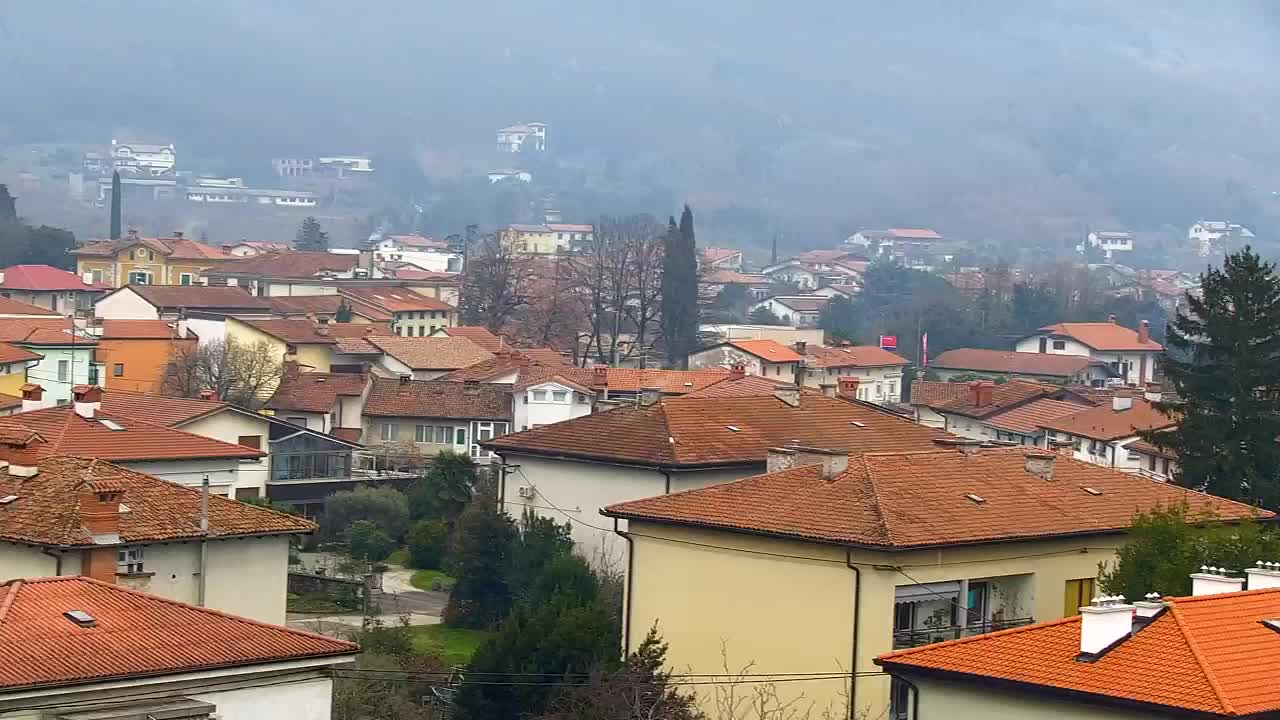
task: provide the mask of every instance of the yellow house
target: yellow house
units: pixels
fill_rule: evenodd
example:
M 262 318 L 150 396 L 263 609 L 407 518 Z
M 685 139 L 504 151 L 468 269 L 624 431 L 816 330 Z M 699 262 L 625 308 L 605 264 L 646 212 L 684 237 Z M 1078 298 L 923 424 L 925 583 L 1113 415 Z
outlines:
M 499 240 L 511 251 L 521 254 L 550 254 L 570 252 L 592 241 L 594 237 L 594 226 L 587 224 L 548 223 L 541 225 L 512 224 L 499 231 Z
M 217 248 L 184 238 L 180 232 L 175 232 L 172 238 L 143 238 L 131 229 L 129 235 L 119 240 L 94 242 L 70 251 L 77 261 L 77 274 L 93 283 L 101 283 L 115 289 L 128 284 L 167 285 L 191 285 L 202 284 L 205 270 L 235 259 Z
M 250 347 L 262 345 L 270 357 L 283 364 L 287 364 L 303 372 L 329 373 L 336 342 L 330 335 L 327 326 L 314 324 L 306 320 L 268 320 L 228 317 L 224 320 L 227 341 Z M 273 395 L 279 383 L 278 379 L 274 382 L 265 383 L 258 394 L 264 401 Z
M 873 659 L 894 650 L 1072 615 L 1094 595 L 1098 563 L 1112 559 L 1136 510 L 1185 501 L 1228 519 L 1254 516 L 1253 508 L 1039 450 L 979 447 L 977 441 L 951 440 L 952 447 L 935 451 L 852 455 L 827 450 L 790 447 L 770 450 L 770 473 L 720 485 L 613 505 L 603 510 L 629 544 L 624 641 L 633 650 L 654 623 L 669 644 L 668 662 L 679 672 L 710 674 L 750 670 L 756 681 L 776 672 L 779 699 L 811 707 L 814 716 L 887 718 L 891 683 Z M 715 685 L 698 687 L 705 709 L 713 709 Z
M 28 381 L 28 368 L 40 361 L 43 356 L 27 349 L 0 342 L 0 416 L 21 410 L 24 388 Z

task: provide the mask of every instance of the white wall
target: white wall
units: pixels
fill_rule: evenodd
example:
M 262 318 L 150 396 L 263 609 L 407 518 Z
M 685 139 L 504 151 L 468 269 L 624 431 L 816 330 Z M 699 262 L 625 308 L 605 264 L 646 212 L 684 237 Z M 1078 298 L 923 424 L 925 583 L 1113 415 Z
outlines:
M 223 319 L 203 318 L 188 318 L 187 327 L 189 331 L 197 335 L 199 344 L 204 345 L 215 340 L 226 342 L 226 324 Z
M 209 582 L 206 587 L 206 605 L 223 611 L 275 624 L 284 624 L 286 617 L 287 583 L 289 544 L 288 535 L 214 541 L 210 543 L 208 555 Z
M 1046 354 L 1084 356 L 1105 363 L 1130 362 L 1129 372 L 1122 379 L 1129 384 L 1140 384 L 1154 380 L 1154 366 L 1159 353 L 1153 352 L 1109 352 L 1097 351 L 1073 339 L 1067 338 L 1053 338 L 1043 333 L 1020 340 L 1014 349 L 1018 352 L 1039 353 L 1039 338 L 1046 338 Z M 1101 377 L 1101 372 L 1091 369 L 1089 373 L 1090 378 Z M 1065 346 L 1061 349 L 1054 349 L 1054 342 L 1062 342 Z M 1145 374 L 1139 374 L 1143 368 L 1141 359 L 1146 356 Z
M 21 578 L 56 576 L 57 563 L 55 558 L 41 553 L 40 549 L 29 546 L 0 542 L 0 582 Z
M 99 300 L 94 306 L 94 317 L 105 319 L 160 319 L 156 307 L 152 305 L 130 289 L 126 288 L 117 291 Z
M 897 403 L 901 401 L 903 372 L 903 366 L 880 366 L 874 367 L 806 368 L 804 375 L 804 384 L 809 387 L 818 387 L 824 384 L 838 385 L 840 377 L 859 377 L 859 399 L 880 403 Z
M 233 494 L 232 490 L 236 487 L 255 487 L 261 473 L 247 472 L 242 479 L 240 471 L 243 467 L 258 467 L 257 462 L 242 465 L 237 458 L 209 458 L 207 459 L 179 460 L 120 461 L 116 463 L 130 469 L 152 475 L 171 482 L 189 486 L 200 487 L 205 473 L 209 475 L 211 493 L 221 495 Z
M 40 355 L 42 359 L 28 369 L 28 378 L 30 382 L 40 384 L 45 390 L 43 401 L 48 405 L 54 405 L 61 401 L 70 402 L 72 398 L 71 389 L 74 385 L 88 384 L 92 353 L 92 348 L 88 346 L 74 349 L 37 346 L 23 346 Z M 67 361 L 68 381 L 60 382 L 58 373 L 59 361 Z M 99 384 L 105 386 L 108 379 L 105 372 L 99 372 Z
M 919 690 L 918 717 L 923 719 L 944 718 L 951 720 L 1024 720 L 1030 718 L 1041 720 L 1151 720 L 1165 715 L 1139 710 L 1129 710 L 1111 706 L 1098 706 L 1026 692 L 1014 692 L 967 682 L 913 676 L 912 681 Z
M 268 452 L 270 422 L 261 416 L 254 416 L 230 410 L 224 410 L 182 425 L 176 429 L 231 444 L 237 444 L 240 436 L 260 436 L 260 450 Z M 265 455 L 257 460 L 237 461 L 238 472 L 231 495 L 234 497 L 234 490 L 245 488 L 257 488 L 261 497 L 265 495 L 266 481 L 269 469 L 269 456 Z
M 592 401 L 591 396 L 576 391 L 566 386 L 555 383 L 545 383 L 533 386 L 513 394 L 513 432 L 523 431 L 534 426 L 547 425 L 590 414 L 592 410 Z M 566 392 L 566 400 L 559 402 L 554 401 L 552 392 Z M 545 392 L 544 399 L 540 401 L 534 399 L 534 390 Z
M 728 368 L 738 364 L 743 365 L 746 373 L 753 375 L 763 375 L 762 360 L 757 357 L 730 345 L 720 345 L 689 354 L 689 369 Z

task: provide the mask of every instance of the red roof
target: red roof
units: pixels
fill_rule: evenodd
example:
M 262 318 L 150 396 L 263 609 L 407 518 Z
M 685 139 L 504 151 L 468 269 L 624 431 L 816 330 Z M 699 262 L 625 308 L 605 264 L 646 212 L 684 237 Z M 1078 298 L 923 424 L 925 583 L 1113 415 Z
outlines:
M 4 279 L 0 287 L 7 290 L 55 291 L 101 291 L 110 290 L 109 286 L 103 283 L 87 283 L 79 276 L 71 272 L 47 265 L 36 265 L 15 265 L 0 270 Z
M 927 407 L 935 407 L 961 400 L 968 396 L 971 391 L 967 384 L 913 379 L 910 385 L 910 404 Z
M 512 415 L 510 386 L 492 384 L 443 381 L 421 381 L 375 378 L 364 408 L 364 415 L 371 417 L 399 417 L 509 420 Z
M 0 365 L 25 361 L 36 361 L 42 359 L 43 356 L 25 349 L 4 342 L 0 342 Z
M 942 236 L 938 233 L 930 229 L 913 229 L 891 228 L 887 231 L 896 238 L 913 239 L 942 240 Z
M 1040 433 L 1044 424 L 1090 409 L 1079 404 L 1046 398 L 1041 398 L 986 417 L 982 423 L 1007 432 L 1029 435 L 1034 435 Z
M 341 373 L 303 372 L 286 372 L 274 395 L 264 406 L 271 409 L 319 413 L 327 413 L 332 410 L 339 396 L 359 396 L 363 394 L 369 381 L 368 375 Z
M 484 326 L 457 326 L 443 329 L 442 334 L 448 337 L 461 338 L 466 338 L 488 352 L 497 353 L 505 348 L 510 349 L 509 345 L 500 336 L 496 335 Z
M 762 376 L 748 374 L 740 377 L 725 376 L 719 381 L 705 387 L 683 395 L 684 398 L 715 398 L 769 396 L 779 389 L 786 387 L 793 387 L 792 383 L 786 381 L 766 378 Z M 800 392 L 811 393 L 818 392 L 807 388 L 802 388 Z
M 455 307 L 438 299 L 421 294 L 408 289 L 396 287 L 355 287 L 340 289 L 341 294 L 357 302 L 372 306 L 390 312 L 427 311 L 455 311 Z
M 236 320 L 271 336 L 290 344 L 318 344 L 331 345 L 335 343 L 334 338 L 329 335 L 327 325 L 317 325 L 309 320 L 301 319 L 280 320 L 280 319 L 263 320 L 243 318 L 236 318 Z
M 793 349 L 770 339 L 760 339 L 756 340 L 729 340 L 725 344 L 769 362 L 801 362 L 805 359 Z
M 0 428 L 37 431 L 47 441 L 38 448 L 39 456 L 70 455 L 116 461 L 139 460 L 168 460 L 218 458 L 260 458 L 264 453 L 244 447 L 173 429 L 144 420 L 134 415 L 116 414 L 99 410 L 93 419 L 79 417 L 71 404 L 0 417 Z M 104 424 L 105 420 L 123 429 L 115 430 Z
M 1038 332 L 1075 339 L 1093 349 L 1104 351 L 1147 351 L 1158 352 L 1164 349 L 1162 345 L 1151 340 L 1139 342 L 1137 332 L 1113 322 L 1088 322 L 1086 323 L 1059 323 L 1040 328 Z
M 144 417 L 150 422 L 170 427 L 176 426 L 232 406 L 224 401 L 161 396 L 115 388 L 103 388 L 101 410 L 108 416 Z
M 984 372 L 1022 374 L 1070 378 L 1086 369 L 1090 364 L 1090 358 L 1084 356 L 963 348 L 944 351 L 929 363 L 938 368 Z
M 875 662 L 891 670 L 940 672 L 969 684 L 989 679 L 1033 691 L 1072 691 L 1101 699 L 1160 706 L 1165 712 L 1151 711 L 1150 717 L 1164 716 L 1171 710 L 1235 717 L 1280 711 L 1280 633 L 1263 623 L 1280 617 L 1280 588 L 1165 599 L 1167 608 L 1143 627 L 1087 663 L 1076 659 L 1080 652 L 1081 617 L 1077 616 L 883 655 Z
M 1063 396 L 1067 393 L 1062 387 L 1026 380 L 1016 379 L 1000 384 L 988 383 L 987 387 L 990 394 L 990 402 L 980 406 L 975 404 L 976 394 L 973 383 L 952 383 L 966 388 L 967 393 L 957 394 L 954 398 L 928 407 L 938 412 L 952 413 L 977 418 L 984 418 L 1006 409 L 1038 397 Z M 913 397 L 912 404 L 918 405 L 922 404 Z
M 571 367 L 572 365 L 562 352 L 553 348 L 520 348 L 518 351 L 519 354 L 537 363 L 552 367 Z
M 701 254 L 704 263 L 713 264 L 742 254 L 740 250 L 729 248 L 707 247 L 702 249 Z
M 267 298 L 273 313 L 281 315 L 336 314 L 343 301 L 342 295 L 331 295 L 295 296 L 283 296 Z M 386 311 L 361 303 L 348 303 L 353 314 L 375 321 L 389 321 L 394 317 Z
M 96 340 L 84 336 L 71 334 L 72 322 L 64 318 L 0 318 L 0 342 L 7 342 L 21 345 L 50 346 L 66 345 L 91 346 L 96 345 Z
M 12 581 L 0 586 L 0 669 L 0 688 L 15 690 L 22 688 L 69 685 L 235 667 L 272 662 L 353 655 L 360 650 L 356 644 L 279 626 L 271 625 L 154 596 L 84 577 L 55 577 Z M 63 615 L 78 610 L 94 618 L 94 627 L 83 627 Z
M 821 312 L 829 303 L 831 298 L 824 296 L 780 296 L 771 298 L 772 301 L 782 305 L 796 312 L 809 313 Z
M 435 337 L 370 336 L 363 340 L 412 369 L 417 370 L 454 370 L 470 366 L 490 359 L 494 356 L 466 338 Z
M 224 275 L 239 275 L 284 278 L 312 278 L 324 272 L 349 273 L 356 267 L 359 261 L 359 255 L 322 252 L 308 252 L 291 250 L 238 259 L 221 264 L 209 274 Z
M 5 297 L 0 297 L 0 315 L 33 316 L 55 318 L 63 318 L 61 314 L 55 311 L 18 301 Z
M 828 368 L 851 367 L 877 367 L 909 364 L 909 360 L 876 346 L 863 345 L 831 347 L 806 346 L 806 363 L 807 367 Z
M 116 291 L 130 290 L 157 308 L 173 310 L 181 309 L 250 311 L 270 309 L 270 305 L 266 298 L 254 297 L 241 287 L 227 286 L 171 286 L 130 284 Z
M 850 456 L 848 470 L 832 479 L 823 479 L 816 464 L 694 490 L 610 505 L 604 514 L 616 517 L 715 528 L 879 548 L 911 548 L 1117 532 L 1130 528 L 1135 511 L 1187 502 L 1197 516 L 1204 510 L 1223 520 L 1275 516 L 1250 506 L 1057 455 L 1051 481 L 1027 472 L 1024 448 L 982 449 L 972 455 L 954 449 L 917 452 L 870 453 Z
M 137 245 L 145 246 L 169 258 L 178 259 L 225 261 L 233 257 L 220 249 L 188 239 L 178 238 L 145 238 L 132 236 L 116 240 L 104 240 L 93 242 L 71 250 L 70 254 L 77 256 L 113 256 L 122 250 Z
M 102 339 L 174 339 L 178 337 L 176 329 L 168 322 L 163 320 L 115 320 L 107 319 L 102 321 Z
M 1115 410 L 1112 402 L 1076 413 L 1044 422 L 1042 426 L 1055 431 L 1104 441 L 1108 441 L 1137 435 L 1139 431 L 1152 430 L 1170 427 L 1176 424 L 1175 420 L 1155 408 L 1153 404 L 1143 399 L 1131 398 L 1131 407 L 1125 410 Z

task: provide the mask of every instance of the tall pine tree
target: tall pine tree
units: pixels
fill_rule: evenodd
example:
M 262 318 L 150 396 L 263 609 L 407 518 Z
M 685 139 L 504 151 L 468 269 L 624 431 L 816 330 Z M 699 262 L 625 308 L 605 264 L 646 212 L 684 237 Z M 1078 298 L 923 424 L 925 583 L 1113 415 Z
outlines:
M 303 220 L 296 234 L 295 249 L 303 251 L 327 252 L 329 243 L 328 234 L 323 229 L 315 217 L 309 216 Z
M 0 184 L 0 222 L 16 222 L 18 218 L 16 210 L 16 198 L 10 194 L 6 184 Z
M 1179 452 L 1182 484 L 1272 508 L 1280 507 L 1280 350 L 1280 281 L 1273 263 L 1265 262 L 1248 247 L 1225 258 L 1222 268 L 1210 268 L 1202 277 L 1202 297 L 1187 295 L 1188 313 L 1179 313 L 1166 332 L 1171 351 L 1164 362 L 1165 373 L 1181 401 L 1160 403 L 1159 408 L 1181 416 L 1176 431 L 1146 434 L 1149 439 Z
M 688 353 L 695 349 L 698 326 L 696 241 L 694 235 L 693 214 L 689 206 L 685 204 L 679 224 L 671 217 L 664 241 L 664 250 L 662 284 L 662 323 L 668 364 L 673 367 L 687 368 Z
M 122 194 L 121 179 L 118 171 L 113 171 L 111 193 L 110 226 L 110 240 L 117 240 L 121 238 L 122 230 L 121 212 Z

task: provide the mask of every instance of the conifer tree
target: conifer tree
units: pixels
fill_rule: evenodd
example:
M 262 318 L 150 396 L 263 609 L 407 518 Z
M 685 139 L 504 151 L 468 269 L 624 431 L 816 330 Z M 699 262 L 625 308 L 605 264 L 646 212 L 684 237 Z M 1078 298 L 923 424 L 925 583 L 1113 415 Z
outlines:
M 0 222 L 16 222 L 18 218 L 16 210 L 16 198 L 11 195 L 6 184 L 0 184 Z
M 121 216 L 122 204 L 122 192 L 121 179 L 118 171 L 113 171 L 112 180 L 111 199 L 110 222 L 110 240 L 116 240 L 120 239 L 122 232 L 122 220 Z
M 296 235 L 295 249 L 304 251 L 327 252 L 329 245 L 328 234 L 323 229 L 315 217 L 309 216 L 301 224 Z
M 670 219 L 664 242 L 664 252 L 662 282 L 662 323 L 668 363 L 671 367 L 687 368 L 687 354 L 695 349 L 698 327 L 698 296 L 696 249 L 692 210 L 686 204 L 678 226 L 674 218 Z

